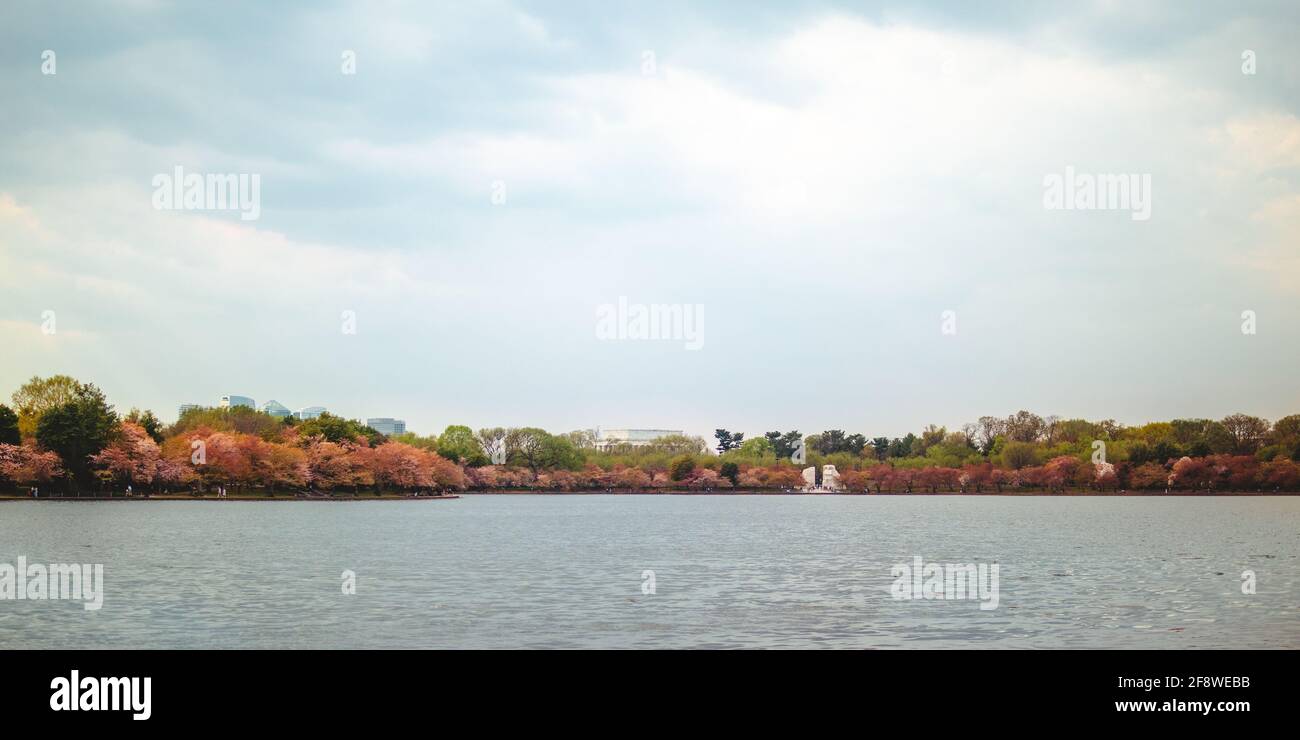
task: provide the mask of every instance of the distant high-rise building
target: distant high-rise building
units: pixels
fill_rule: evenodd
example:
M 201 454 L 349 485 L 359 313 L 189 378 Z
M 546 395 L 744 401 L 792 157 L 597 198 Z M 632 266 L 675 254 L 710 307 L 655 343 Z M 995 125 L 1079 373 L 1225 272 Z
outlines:
M 366 425 L 387 436 L 389 436 L 406 433 L 406 425 L 404 420 L 389 418 L 370 418 L 366 420 Z
M 263 412 L 277 418 L 289 417 L 292 413 L 287 407 L 274 400 L 268 400 L 262 407 Z
M 316 406 L 309 406 L 294 412 L 294 416 L 300 420 L 304 420 L 317 418 L 322 414 L 327 412 L 326 407 Z
M 221 397 L 220 404 L 220 408 L 231 408 L 237 406 L 244 406 L 256 409 L 256 404 L 253 398 L 236 395 L 226 395 Z
M 178 419 L 183 416 L 188 410 L 199 409 L 203 407 L 198 404 L 186 403 L 180 405 L 178 411 Z

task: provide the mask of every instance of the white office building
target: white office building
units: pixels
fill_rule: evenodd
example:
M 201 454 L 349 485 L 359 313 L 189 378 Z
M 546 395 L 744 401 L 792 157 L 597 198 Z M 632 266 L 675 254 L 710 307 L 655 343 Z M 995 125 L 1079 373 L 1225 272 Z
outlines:
M 325 407 L 317 406 L 309 406 L 294 412 L 294 416 L 301 420 L 305 420 L 317 418 L 328 411 Z
M 596 448 L 601 449 L 608 449 L 623 446 L 642 447 L 651 445 L 656 440 L 662 437 L 676 435 L 683 435 L 683 430 L 661 429 L 598 429 L 596 431 Z

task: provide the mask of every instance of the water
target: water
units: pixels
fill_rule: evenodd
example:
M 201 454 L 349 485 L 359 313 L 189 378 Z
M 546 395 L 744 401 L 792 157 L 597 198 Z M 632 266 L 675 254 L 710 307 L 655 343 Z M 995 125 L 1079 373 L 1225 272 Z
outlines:
M 0 648 L 399 648 L 609 647 L 614 648 L 974 647 L 1005 648 L 1300 648 L 1300 497 L 1202 498 L 470 495 L 454 501 L 0 503 L 0 561 L 104 563 L 106 597 L 97 613 L 70 601 L 0 601 Z M 917 555 L 935 563 L 996 562 L 1000 564 L 1000 606 L 981 612 L 976 601 L 896 601 L 890 596 L 891 566 Z M 356 572 L 357 594 L 342 594 L 342 571 Z M 1256 572 L 1257 594 L 1240 592 L 1245 569 Z M 654 570 L 655 594 L 641 593 L 645 570 Z

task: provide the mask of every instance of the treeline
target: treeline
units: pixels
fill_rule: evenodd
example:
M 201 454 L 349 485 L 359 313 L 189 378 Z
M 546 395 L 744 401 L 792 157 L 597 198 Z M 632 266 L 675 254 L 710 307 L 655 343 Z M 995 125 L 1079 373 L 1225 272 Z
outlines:
M 986 417 L 955 431 L 933 426 L 897 439 L 830 430 L 805 436 L 798 431 L 775 431 L 751 438 L 719 428 L 715 455 L 701 437 L 667 436 L 648 446 L 601 447 L 589 430 L 554 435 L 538 428 L 484 428 L 450 425 L 439 435 L 404 434 L 387 437 L 358 422 L 326 414 L 316 419 L 277 418 L 247 407 L 191 409 L 172 425 L 163 425 L 152 412 L 133 410 L 120 416 L 98 388 L 66 376 L 32 379 L 13 394 L 13 409 L 0 404 L 0 487 L 40 487 L 42 494 L 94 492 L 205 492 L 219 486 L 238 493 L 317 495 L 349 495 L 466 490 L 598 491 L 603 490 L 794 490 L 804 485 L 800 469 L 834 464 L 849 492 L 906 493 L 1091 490 L 1300 491 L 1300 414 L 1273 422 L 1240 414 L 1217 421 L 1194 419 L 1125 427 L 1112 421 L 1064 420 L 1021 412 L 1006 418 Z

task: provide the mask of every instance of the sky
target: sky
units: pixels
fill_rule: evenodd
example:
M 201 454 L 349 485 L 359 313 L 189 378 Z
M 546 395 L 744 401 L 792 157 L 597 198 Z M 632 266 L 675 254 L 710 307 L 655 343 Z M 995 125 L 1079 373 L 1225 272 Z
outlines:
M 115 3 L 6 2 L 0 9 L 0 401 L 31 376 L 64 373 L 100 385 L 119 409 L 150 408 L 169 421 L 180 403 L 215 404 L 224 393 L 327 409 L 350 418 L 397 417 L 422 434 L 452 425 L 682 429 L 695 434 L 831 429 L 889 436 L 1019 411 L 1131 423 L 1244 412 L 1275 419 L 1300 409 L 1300 11 L 1293 2 L 865 3 L 175 3 L 138 0 Z M 1047 181 L 1070 173 L 1149 176 L 1149 219 L 1134 219 L 1134 209 L 1046 208 Z M 180 167 L 188 173 L 258 176 L 258 212 L 158 207 L 158 179 Z M 597 318 L 619 303 L 672 306 L 698 321 L 699 339 L 602 336 Z

